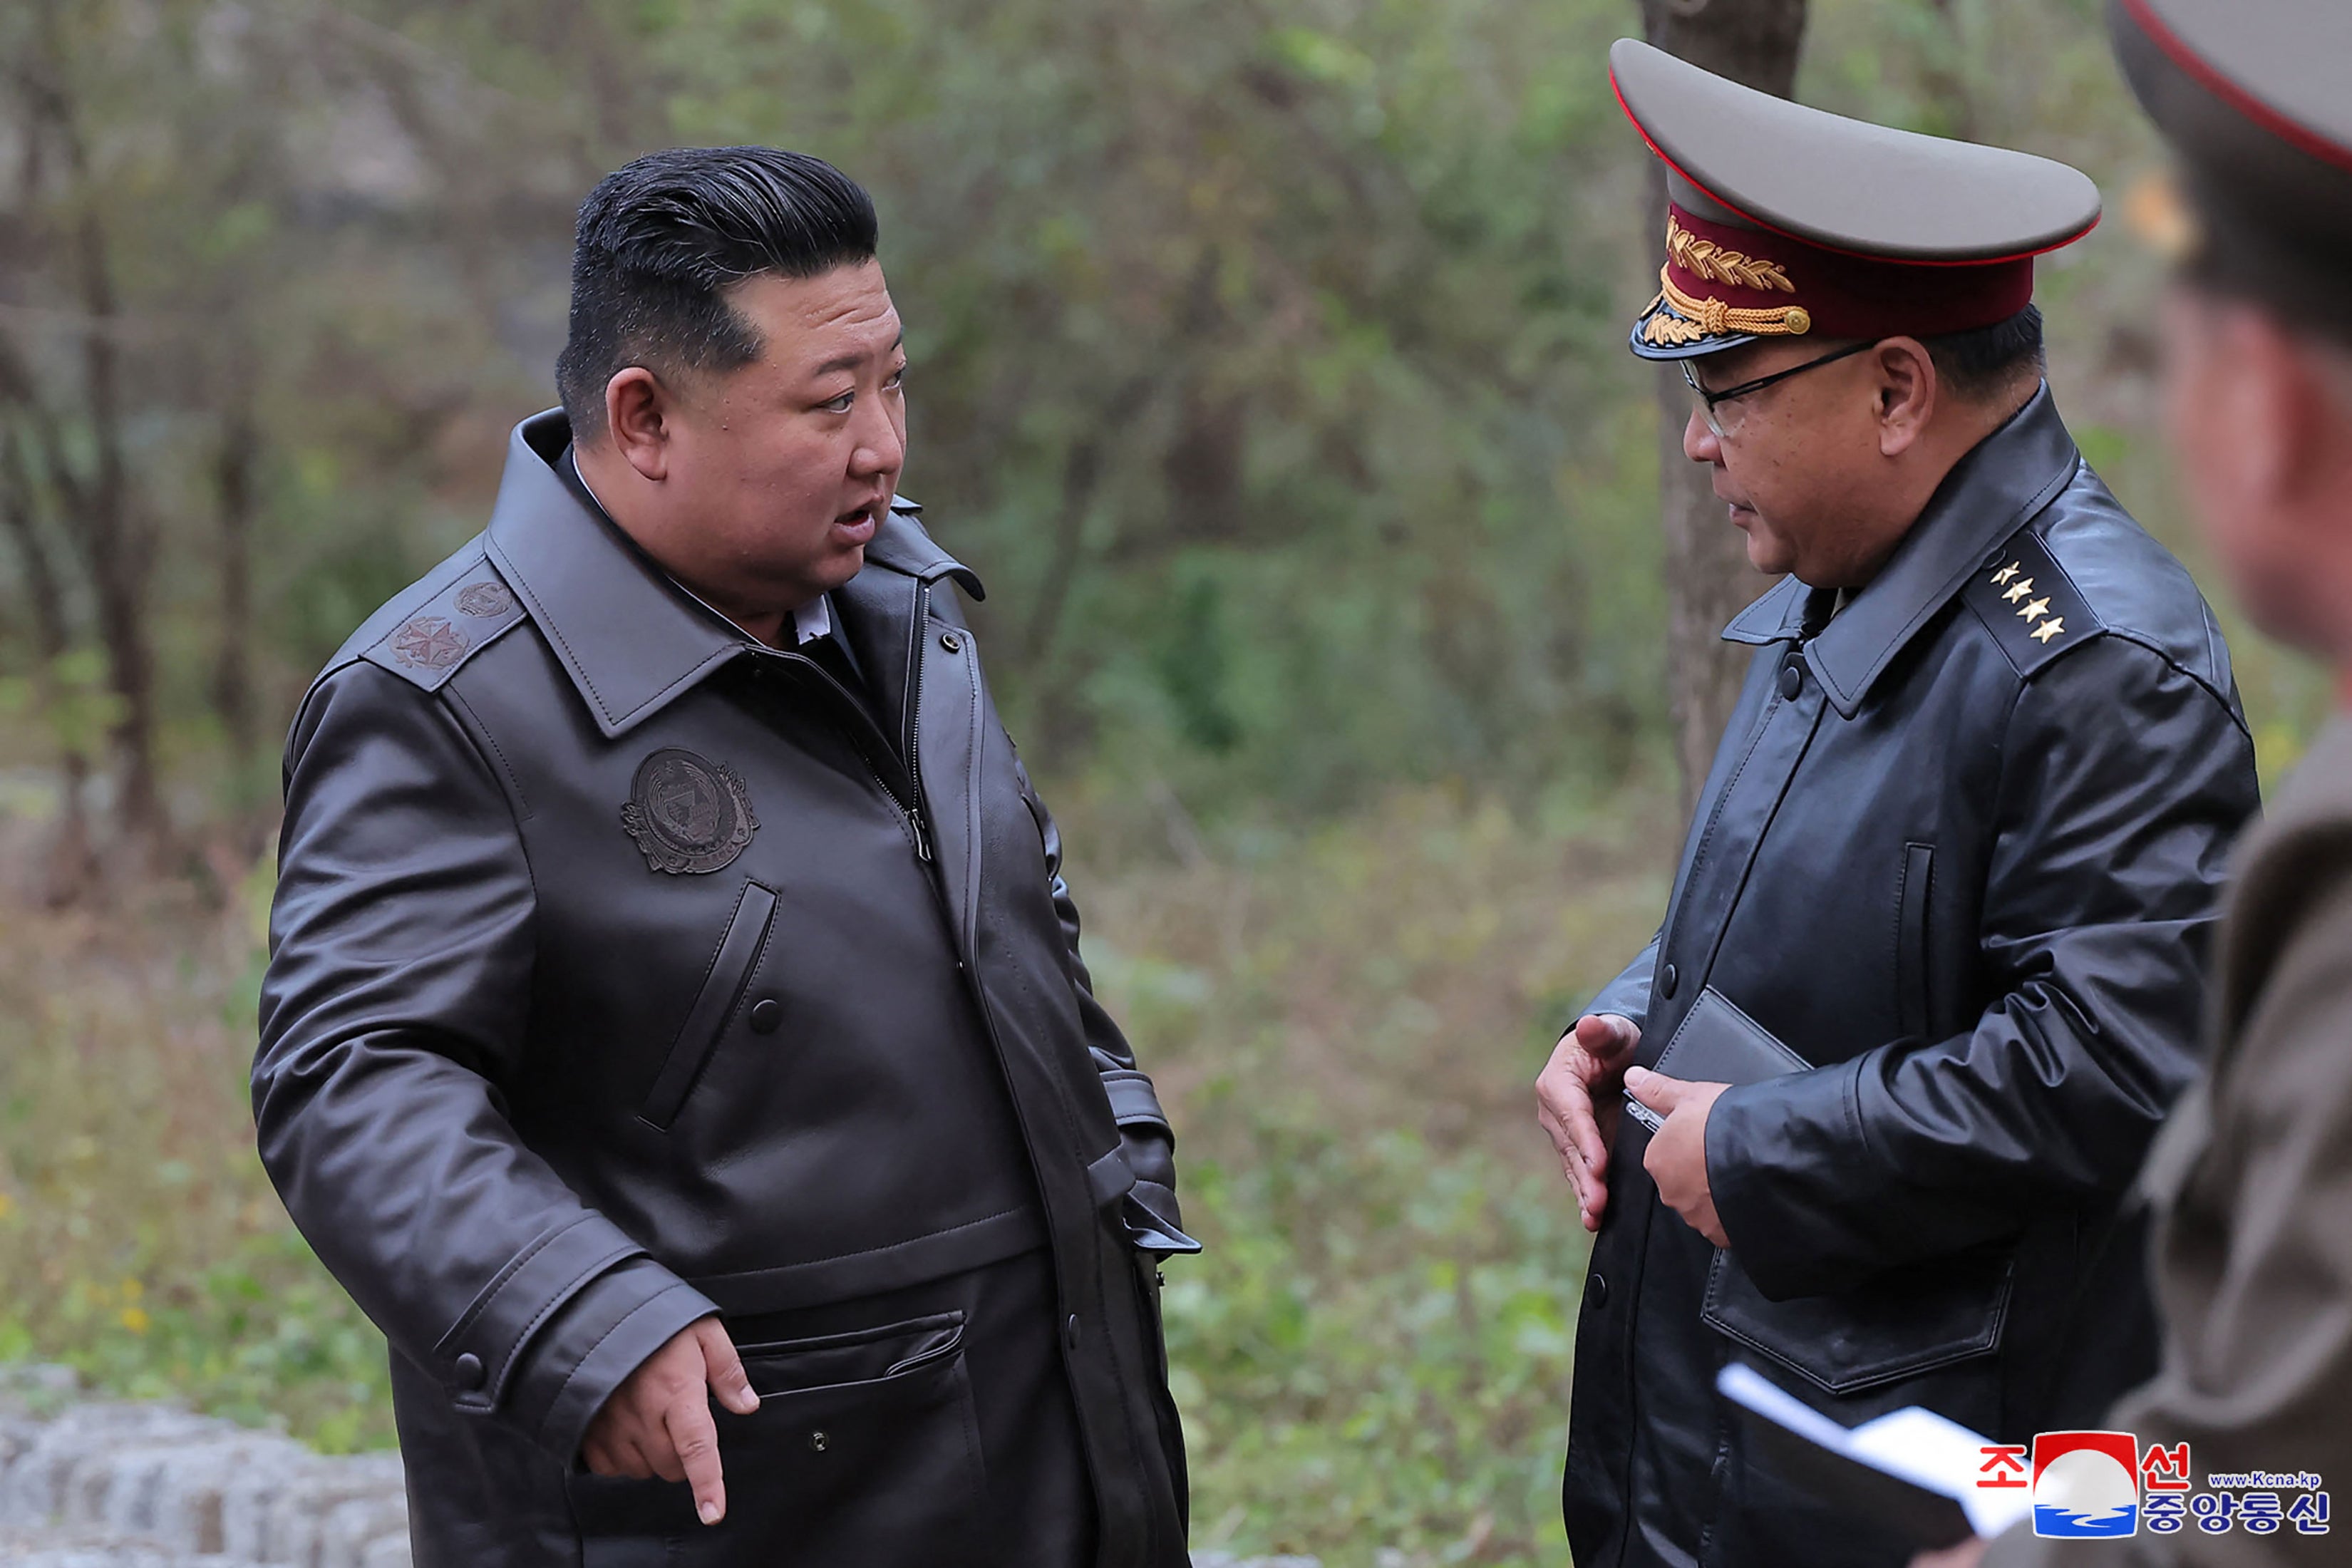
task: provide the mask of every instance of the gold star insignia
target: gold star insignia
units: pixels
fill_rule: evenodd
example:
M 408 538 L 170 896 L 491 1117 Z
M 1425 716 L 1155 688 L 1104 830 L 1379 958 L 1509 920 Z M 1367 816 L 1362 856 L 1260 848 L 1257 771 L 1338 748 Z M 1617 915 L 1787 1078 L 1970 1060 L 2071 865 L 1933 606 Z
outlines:
M 2038 641 L 2045 644 L 2063 631 L 2063 617 L 2052 617 L 2034 627 L 2030 635 Z
M 2047 597 L 2035 599 L 2020 608 L 2017 612 L 2018 616 L 2032 622 L 2038 620 L 2048 613 L 2049 601 Z
M 2020 580 L 2009 586 L 2002 595 L 2005 601 L 2013 604 L 2030 595 L 2033 587 L 2033 579 L 2028 577 Z
M 1995 585 L 2005 584 L 2017 574 L 2021 568 L 2021 563 L 2014 562 L 1992 574 L 1991 581 Z

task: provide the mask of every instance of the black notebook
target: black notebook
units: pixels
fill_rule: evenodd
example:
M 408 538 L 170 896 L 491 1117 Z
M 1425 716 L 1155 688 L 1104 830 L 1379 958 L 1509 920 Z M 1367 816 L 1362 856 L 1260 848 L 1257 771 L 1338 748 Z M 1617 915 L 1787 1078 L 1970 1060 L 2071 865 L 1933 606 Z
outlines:
M 1702 993 L 1653 1065 L 1654 1070 L 1683 1080 L 1745 1085 L 1810 1068 L 1813 1065 L 1769 1033 L 1710 984 Z M 1626 1112 L 1654 1133 L 1663 1123 L 1663 1117 L 1626 1094 Z
M 1989 1439 L 1921 1406 L 1907 1406 L 1849 1429 L 1745 1365 L 1734 1361 L 1717 1378 L 1717 1391 L 1736 1412 L 1752 1460 L 1827 1505 L 1894 1531 L 1920 1550 L 1946 1548 L 1975 1535 L 1996 1535 L 2028 1516 L 2031 1493 L 2022 1489 L 1986 1489 L 1978 1484 Z

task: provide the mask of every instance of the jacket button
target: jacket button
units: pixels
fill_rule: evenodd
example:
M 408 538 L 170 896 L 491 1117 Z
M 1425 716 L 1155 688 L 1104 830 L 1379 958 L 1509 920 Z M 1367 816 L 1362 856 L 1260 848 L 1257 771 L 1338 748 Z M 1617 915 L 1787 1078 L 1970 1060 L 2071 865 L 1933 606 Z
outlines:
M 470 1352 L 458 1355 L 454 1364 L 455 1375 L 459 1388 L 467 1391 L 476 1391 L 483 1386 L 485 1380 L 485 1368 L 479 1357 Z
M 1589 1276 L 1583 1300 L 1586 1307 L 1594 1310 L 1606 1308 L 1609 1291 L 1606 1279 L 1596 1271 Z
M 951 654 L 959 652 L 962 645 L 960 637 L 954 632 L 944 632 L 940 635 L 940 643 L 943 649 Z
M 749 1015 L 750 1024 L 754 1032 L 763 1035 L 773 1033 L 781 1022 L 782 1010 L 780 1003 L 773 997 L 764 997 L 753 1005 Z
M 1780 689 L 1784 699 L 1793 700 L 1801 694 L 1803 685 L 1802 667 L 1793 660 L 1784 665 L 1780 682 Z
M 1065 1327 L 1065 1339 L 1067 1348 L 1074 1352 L 1078 1348 L 1081 1338 L 1081 1330 L 1080 1320 L 1075 1313 L 1067 1318 Z
M 1669 1001 L 1674 997 L 1678 987 L 1678 969 L 1670 962 L 1664 965 L 1659 977 L 1661 996 Z

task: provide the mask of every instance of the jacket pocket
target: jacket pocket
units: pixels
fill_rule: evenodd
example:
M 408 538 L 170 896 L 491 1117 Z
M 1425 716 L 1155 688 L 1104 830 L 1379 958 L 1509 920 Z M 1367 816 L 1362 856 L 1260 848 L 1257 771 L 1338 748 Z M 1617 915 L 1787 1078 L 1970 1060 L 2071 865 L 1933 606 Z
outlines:
M 1716 1253 L 1703 1301 L 1702 1320 L 1717 1332 L 1803 1377 L 1828 1394 L 1845 1394 L 1999 1351 L 2015 1273 L 2013 1255 L 2004 1252 L 1974 1252 L 1891 1271 L 1843 1294 L 1772 1301 L 1764 1297 L 1728 1252 Z
M 1926 1039 L 1931 1026 L 1932 1012 L 1929 972 L 1929 910 L 1934 858 L 1934 846 L 1916 842 L 1905 845 L 1897 893 L 1895 973 L 1897 1013 L 1902 1036 Z
M 747 882 L 699 989 L 639 1112 L 642 1120 L 665 1131 L 670 1126 L 722 1036 L 764 945 L 778 901 L 776 891 L 755 880 Z
M 982 1539 L 986 1477 L 963 1348 L 964 1315 L 950 1312 L 846 1334 L 739 1348 L 761 1408 L 747 1417 L 713 1408 L 727 1486 L 728 1513 L 715 1527 L 699 1524 L 686 1484 L 571 1475 L 567 1484 L 583 1545 L 582 1568 L 768 1568 L 787 1561 L 797 1568 L 874 1568 L 877 1564 L 971 1563 Z

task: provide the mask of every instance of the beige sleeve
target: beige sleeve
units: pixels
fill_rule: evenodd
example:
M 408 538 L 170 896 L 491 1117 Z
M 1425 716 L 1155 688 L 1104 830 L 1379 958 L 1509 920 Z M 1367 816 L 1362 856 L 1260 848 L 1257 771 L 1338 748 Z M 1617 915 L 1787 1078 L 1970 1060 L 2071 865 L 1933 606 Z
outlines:
M 2198 1490 L 2214 1471 L 2315 1472 L 2352 1507 L 2352 878 L 2306 902 L 2211 1090 L 2211 1142 L 2170 1213 L 2158 1256 L 2158 1285 L 2166 1333 L 2159 1375 L 2118 1405 L 2111 1424 L 2147 1443 L 2189 1441 Z M 2352 1513 L 2321 1535 L 2302 1535 L 2291 1524 L 2272 1534 L 2204 1534 L 2192 1522 L 2179 1533 L 2116 1542 L 2036 1541 L 2026 1525 L 2001 1536 L 1986 1553 L 1986 1568 L 2071 1564 L 2171 1568 L 2352 1562 Z

